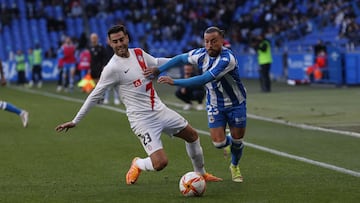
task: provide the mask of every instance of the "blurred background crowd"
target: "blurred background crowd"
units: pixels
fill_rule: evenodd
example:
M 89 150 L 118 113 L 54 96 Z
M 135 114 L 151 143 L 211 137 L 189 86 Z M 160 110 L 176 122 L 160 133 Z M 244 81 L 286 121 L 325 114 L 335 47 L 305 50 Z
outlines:
M 106 44 L 106 32 L 111 25 L 119 23 L 126 25 L 129 30 L 131 39 L 130 46 L 142 48 L 155 56 L 171 56 L 202 45 L 202 32 L 206 27 L 214 25 L 226 30 L 226 37 L 235 51 L 240 52 L 247 52 L 252 51 L 251 43 L 256 36 L 262 33 L 269 39 L 274 49 L 280 51 L 302 51 L 312 49 L 313 45 L 321 38 L 325 43 L 330 43 L 346 51 L 353 51 L 360 50 L 360 1 L 342 0 L 270 0 L 266 1 L 254 0 L 237 1 L 233 0 L 85 0 L 51 0 L 47 1 L 35 0 L 0 0 L 1 12 L 0 35 L 0 58 L 7 60 L 11 52 L 19 50 L 25 52 L 39 43 L 48 57 L 56 57 L 55 53 L 66 37 L 71 37 L 77 46 L 83 47 L 89 44 L 88 39 L 91 33 L 98 33 L 101 44 Z

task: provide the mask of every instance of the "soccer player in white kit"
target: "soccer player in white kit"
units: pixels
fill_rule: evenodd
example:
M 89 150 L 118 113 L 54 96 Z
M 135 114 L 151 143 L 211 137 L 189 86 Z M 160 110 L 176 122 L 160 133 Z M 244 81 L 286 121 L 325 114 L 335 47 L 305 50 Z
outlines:
M 131 49 L 128 48 L 129 38 L 126 28 L 122 25 L 115 25 L 109 29 L 108 34 L 109 42 L 115 53 L 103 70 L 100 77 L 99 81 L 94 89 L 89 95 L 78 112 L 73 120 L 59 125 L 54 129 L 59 132 L 75 127 L 90 109 L 90 108 L 103 100 L 105 90 L 118 84 L 120 98 L 125 106 L 127 115 L 131 128 L 140 141 L 144 149 L 149 156 L 145 158 L 134 157 L 129 170 L 126 175 L 126 184 L 134 184 L 142 171 L 159 171 L 165 168 L 168 162 L 160 137 L 162 132 L 184 139 L 186 144 L 186 150 L 192 162 L 194 170 L 202 175 L 206 181 L 220 181 L 223 179 L 213 176 L 205 171 L 203 153 L 199 138 L 197 133 L 181 115 L 165 106 L 158 96 L 153 86 L 153 81 L 145 77 L 143 74 L 146 67 L 157 66 L 164 64 L 169 59 L 161 58 L 155 58 L 150 55 L 139 48 Z

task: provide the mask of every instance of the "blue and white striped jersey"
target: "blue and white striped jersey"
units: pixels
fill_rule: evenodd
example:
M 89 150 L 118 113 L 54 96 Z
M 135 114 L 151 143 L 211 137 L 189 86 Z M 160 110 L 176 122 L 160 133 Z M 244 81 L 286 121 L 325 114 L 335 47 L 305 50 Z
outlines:
M 242 83 L 240 79 L 238 63 L 235 56 L 230 49 L 223 47 L 223 48 L 219 56 L 215 57 L 210 57 L 207 53 L 205 48 L 200 48 L 192 50 L 188 53 L 188 62 L 196 66 L 204 73 L 207 71 L 212 75 L 214 79 L 205 85 L 207 93 L 207 104 L 217 108 L 221 110 L 228 107 L 236 106 L 240 104 L 246 100 L 246 90 Z

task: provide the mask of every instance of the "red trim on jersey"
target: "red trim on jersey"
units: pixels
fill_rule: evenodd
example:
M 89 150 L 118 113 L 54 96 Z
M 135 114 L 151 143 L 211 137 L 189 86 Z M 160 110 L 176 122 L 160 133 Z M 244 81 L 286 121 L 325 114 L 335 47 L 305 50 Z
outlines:
M 137 61 L 138 59 L 139 64 L 143 71 L 147 68 L 143 57 L 142 50 L 139 48 L 135 48 L 134 51 L 136 55 Z M 146 85 L 146 91 L 149 91 L 150 89 L 150 98 L 152 110 L 154 109 L 155 99 L 155 91 L 153 87 L 152 81 Z

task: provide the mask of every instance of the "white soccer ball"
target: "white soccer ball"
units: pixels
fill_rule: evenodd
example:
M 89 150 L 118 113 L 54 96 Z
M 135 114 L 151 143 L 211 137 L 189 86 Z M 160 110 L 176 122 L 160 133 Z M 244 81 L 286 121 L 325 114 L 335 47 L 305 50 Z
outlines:
M 189 172 L 187 173 L 181 177 L 179 184 L 179 188 L 181 193 L 185 196 L 187 197 L 194 196 L 201 196 L 204 194 L 206 187 L 206 182 L 204 178 L 199 173 L 193 172 Z

